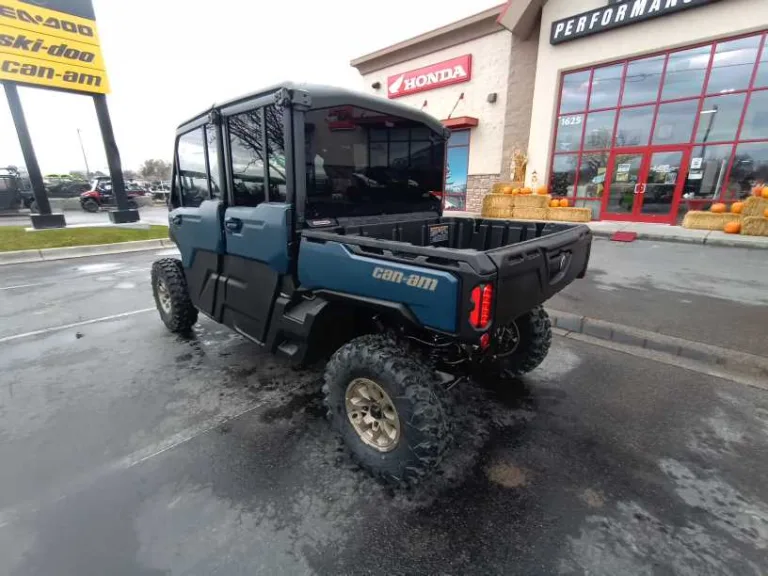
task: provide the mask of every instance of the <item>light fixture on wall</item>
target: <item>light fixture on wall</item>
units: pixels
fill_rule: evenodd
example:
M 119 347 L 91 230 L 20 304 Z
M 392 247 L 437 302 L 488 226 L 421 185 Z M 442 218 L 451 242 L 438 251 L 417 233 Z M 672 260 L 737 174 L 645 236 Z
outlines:
M 371 87 L 375 90 L 377 90 L 381 88 L 381 83 L 378 81 L 371 83 Z
M 497 100 L 497 93 L 493 92 L 487 95 L 487 102 L 490 103 L 495 103 Z

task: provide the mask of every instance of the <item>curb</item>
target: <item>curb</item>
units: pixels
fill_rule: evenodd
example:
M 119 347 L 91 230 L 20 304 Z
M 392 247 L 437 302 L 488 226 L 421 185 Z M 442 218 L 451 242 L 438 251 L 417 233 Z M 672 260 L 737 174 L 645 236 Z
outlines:
M 687 234 L 663 234 L 633 230 L 637 235 L 637 240 L 644 240 L 712 246 L 757 249 L 768 249 L 768 238 L 750 236 L 728 235 L 722 232 L 698 230 L 692 230 Z M 614 234 L 616 230 L 606 230 L 590 227 L 594 237 L 609 238 Z
M 628 346 L 632 346 L 683 358 L 763 380 L 768 380 L 768 357 L 760 356 L 648 331 L 628 326 L 595 319 L 570 313 L 547 309 L 554 326 L 568 333 L 575 333 Z
M 118 243 L 69 247 L 0 252 L 0 266 L 6 265 L 59 260 L 91 256 L 133 252 L 175 247 L 171 239 L 153 239 Z
M 623 230 L 637 233 L 637 240 L 643 240 L 725 247 L 756 249 L 768 249 L 768 237 L 732 235 L 717 231 L 678 229 L 670 227 L 668 232 L 662 233 L 631 229 Z M 594 237 L 605 238 L 610 238 L 614 233 L 624 229 L 615 227 L 607 228 L 589 226 Z M 473 212 L 461 211 L 449 211 L 444 213 L 444 217 L 454 216 L 458 217 L 481 218 L 481 214 Z

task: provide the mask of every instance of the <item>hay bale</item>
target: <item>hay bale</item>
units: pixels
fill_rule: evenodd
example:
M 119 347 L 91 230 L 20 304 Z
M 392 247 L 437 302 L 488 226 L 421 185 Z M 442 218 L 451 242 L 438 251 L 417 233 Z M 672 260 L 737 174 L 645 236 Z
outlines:
M 549 208 L 525 207 L 514 207 L 512 218 L 517 219 L 547 220 Z
M 576 207 L 554 207 L 549 208 L 548 219 L 552 221 L 579 222 L 590 222 L 592 215 L 592 211 L 590 208 Z
M 507 181 L 505 182 L 497 182 L 492 185 L 491 192 L 493 194 L 502 194 L 501 189 L 507 186 L 511 186 L 513 188 L 524 188 L 524 182 L 511 182 Z
M 548 208 L 551 198 L 549 195 L 514 195 L 513 207 L 518 208 Z
M 755 197 L 753 196 L 746 199 L 742 213 L 742 217 L 753 216 L 763 217 L 764 212 L 768 207 L 768 199 Z
M 492 218 L 511 219 L 513 216 L 513 208 L 490 208 L 488 209 L 483 209 L 481 216 L 484 218 Z
M 768 218 L 755 216 L 747 216 L 742 219 L 742 223 L 741 234 L 745 235 L 760 236 L 768 236 Z
M 511 218 L 513 209 L 513 196 L 509 195 L 489 194 L 484 197 L 481 212 L 482 217 Z
M 726 223 L 734 221 L 739 222 L 742 215 L 730 213 L 715 213 L 704 211 L 689 211 L 685 216 L 682 226 L 689 229 L 712 230 L 722 231 Z

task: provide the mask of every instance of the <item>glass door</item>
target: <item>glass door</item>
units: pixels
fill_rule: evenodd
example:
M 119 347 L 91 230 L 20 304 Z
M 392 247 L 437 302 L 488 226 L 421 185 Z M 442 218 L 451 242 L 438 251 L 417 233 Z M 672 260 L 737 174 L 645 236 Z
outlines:
M 676 149 L 678 150 L 661 150 L 649 152 L 643 180 L 645 184 L 636 196 L 635 207 L 637 211 L 636 216 L 637 221 L 666 223 L 673 224 L 686 176 L 688 150 Z
M 609 159 L 606 174 L 606 190 L 601 217 L 608 220 L 666 223 L 673 224 L 681 197 L 687 171 L 689 152 L 687 148 L 653 148 L 629 150 L 625 149 L 614 150 Z
M 604 189 L 605 198 L 601 218 L 611 220 L 626 220 L 630 221 L 635 219 L 636 190 L 642 181 L 645 155 L 644 151 L 635 152 L 615 150 L 610 156 L 605 176 L 607 184 Z

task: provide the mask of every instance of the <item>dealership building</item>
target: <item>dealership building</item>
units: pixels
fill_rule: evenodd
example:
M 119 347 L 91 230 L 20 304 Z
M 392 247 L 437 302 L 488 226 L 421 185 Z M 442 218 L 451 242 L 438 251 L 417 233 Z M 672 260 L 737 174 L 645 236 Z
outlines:
M 447 152 L 446 209 L 477 211 L 492 182 L 509 179 L 512 156 L 516 149 L 527 154 L 527 183 L 548 184 L 553 195 L 568 197 L 574 205 L 591 208 L 594 219 L 678 224 L 688 210 L 705 209 L 714 202 L 733 202 L 746 196 L 755 184 L 768 181 L 768 0 L 512 0 L 508 3 L 356 59 L 351 64 L 361 73 L 366 90 L 425 110 L 453 129 Z

